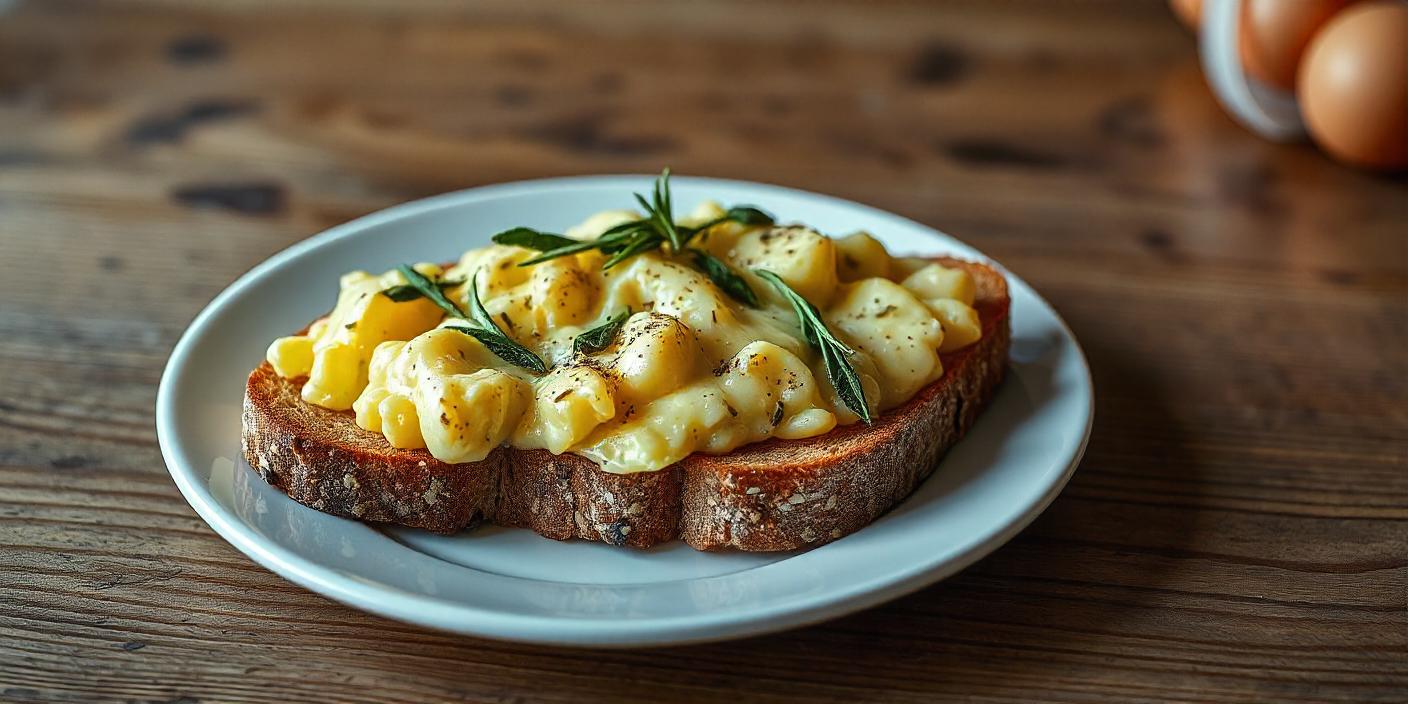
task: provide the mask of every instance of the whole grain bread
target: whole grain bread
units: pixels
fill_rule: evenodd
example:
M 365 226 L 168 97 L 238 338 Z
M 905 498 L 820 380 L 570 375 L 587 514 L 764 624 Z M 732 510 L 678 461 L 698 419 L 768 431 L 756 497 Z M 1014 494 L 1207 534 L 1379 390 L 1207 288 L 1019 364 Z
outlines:
M 282 379 L 266 361 L 248 379 L 242 414 L 244 456 L 265 481 L 314 509 L 363 521 L 404 525 L 449 534 L 489 521 L 500 525 L 527 528 L 549 538 L 597 540 L 620 546 L 646 547 L 678 538 L 699 550 L 783 551 L 817 546 L 858 530 L 907 497 L 969 429 L 1004 376 L 1010 338 L 1008 289 L 1002 274 L 988 265 L 943 258 L 938 262 L 970 271 L 978 285 L 975 306 L 983 323 L 983 337 L 974 345 L 942 356 L 945 374 L 903 405 L 879 415 L 871 425 L 853 424 L 807 440 L 766 440 L 718 456 L 697 453 L 660 471 L 625 475 L 607 473 L 583 456 L 499 447 L 476 463 L 445 464 L 423 450 L 394 450 L 380 435 L 358 428 L 351 413 L 332 411 L 301 401 L 302 379 Z

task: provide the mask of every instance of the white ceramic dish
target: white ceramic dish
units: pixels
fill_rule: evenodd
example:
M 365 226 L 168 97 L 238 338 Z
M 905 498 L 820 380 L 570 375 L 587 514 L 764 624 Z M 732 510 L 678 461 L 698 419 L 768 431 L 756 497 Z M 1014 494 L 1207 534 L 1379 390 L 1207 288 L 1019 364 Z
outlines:
M 447 260 L 511 225 L 563 228 L 602 208 L 630 206 L 632 191 L 648 192 L 651 177 L 616 176 L 544 180 L 477 188 L 401 205 L 331 229 L 279 253 L 234 282 L 199 314 L 173 350 L 158 392 L 157 421 L 161 449 L 174 480 L 191 505 L 224 538 L 259 563 L 298 584 L 357 608 L 429 627 L 486 637 L 545 643 L 599 646 L 633 646 L 724 639 L 788 628 L 848 613 L 920 588 L 967 566 L 1014 536 L 1049 504 L 1068 479 L 1083 452 L 1092 420 L 1092 388 L 1084 355 L 1060 318 L 1028 285 L 1011 275 L 1013 337 L 1010 373 L 987 412 L 915 495 L 867 528 L 810 552 L 779 554 L 705 554 L 677 542 L 644 552 L 587 542 L 555 542 L 523 530 L 488 527 L 449 538 L 413 530 L 379 529 L 305 508 L 263 483 L 239 455 L 240 413 L 244 382 L 272 339 L 302 326 L 331 307 L 338 275 L 353 269 L 385 270 L 401 262 Z M 682 209 L 706 198 L 759 205 L 785 220 L 802 220 L 835 234 L 865 228 L 898 252 L 982 257 L 973 249 L 913 221 L 840 199 L 772 186 L 725 180 L 675 178 L 673 199 Z

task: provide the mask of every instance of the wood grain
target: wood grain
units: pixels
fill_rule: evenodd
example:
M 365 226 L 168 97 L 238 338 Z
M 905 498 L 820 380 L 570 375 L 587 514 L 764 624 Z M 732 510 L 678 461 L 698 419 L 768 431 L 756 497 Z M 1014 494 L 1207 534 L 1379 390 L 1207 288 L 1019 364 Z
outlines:
M 0 566 L 0 701 L 168 702 L 679 701 L 1408 701 L 1408 197 L 1403 180 L 1345 170 L 1304 145 L 1268 145 L 1234 126 L 1212 103 L 1197 71 L 1192 40 L 1155 0 L 897 2 L 545 3 L 498 0 L 474 4 L 225 0 L 219 3 L 0 2 Z M 438 634 L 355 612 L 280 580 L 221 541 L 186 505 L 165 473 L 152 429 L 155 386 L 169 349 L 192 316 L 237 274 L 290 243 L 355 216 L 416 197 L 490 182 L 575 173 L 654 171 L 665 163 L 682 173 L 769 180 L 860 200 L 947 230 L 985 250 L 1042 291 L 1069 321 L 1090 356 L 1097 388 L 1097 422 L 1086 459 L 1065 494 L 1019 538 L 955 578 L 882 607 L 808 629 L 727 644 L 608 653 L 511 645 Z

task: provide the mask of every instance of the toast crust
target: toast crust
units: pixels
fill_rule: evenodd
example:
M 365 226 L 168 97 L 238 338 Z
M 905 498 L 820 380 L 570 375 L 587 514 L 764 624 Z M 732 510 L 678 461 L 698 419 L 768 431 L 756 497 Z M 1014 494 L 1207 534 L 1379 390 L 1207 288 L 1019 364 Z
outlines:
M 246 459 L 265 481 L 302 503 L 321 511 L 369 522 L 398 524 L 449 534 L 486 522 L 529 529 L 559 541 L 575 538 L 643 548 L 678 538 L 699 550 L 779 551 L 815 547 L 858 530 L 904 499 L 933 471 L 942 455 L 966 434 L 1004 376 L 1010 338 L 1010 300 L 1005 279 L 988 265 L 939 257 L 937 263 L 970 271 L 978 287 L 976 307 L 983 325 L 983 337 L 973 345 L 942 356 L 945 374 L 904 404 L 879 415 L 873 424 L 844 425 L 822 436 L 798 440 L 766 440 L 719 455 L 696 453 L 660 471 L 624 475 L 608 473 L 583 456 L 499 447 L 478 463 L 443 464 L 424 450 L 392 449 L 380 435 L 359 428 L 350 412 L 332 411 L 301 401 L 302 379 L 283 379 L 264 361 L 248 378 L 242 414 L 242 448 Z

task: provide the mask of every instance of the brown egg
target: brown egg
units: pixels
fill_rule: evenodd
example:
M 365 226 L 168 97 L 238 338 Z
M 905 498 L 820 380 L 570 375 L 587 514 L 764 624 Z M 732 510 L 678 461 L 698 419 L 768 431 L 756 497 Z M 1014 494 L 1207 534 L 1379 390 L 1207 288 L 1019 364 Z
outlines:
M 1202 0 L 1170 0 L 1171 8 L 1183 24 L 1196 32 L 1200 25 L 1200 21 Z
M 1400 169 L 1408 167 L 1408 4 L 1395 0 L 1381 0 L 1356 5 L 1331 19 L 1312 40 L 1299 67 L 1297 96 L 1306 127 L 1316 142 L 1337 159 L 1362 167 L 1380 169 Z
M 1239 49 L 1244 68 L 1248 74 L 1262 82 L 1287 91 L 1294 91 L 1299 63 L 1306 46 L 1319 28 L 1335 14 L 1357 0 L 1244 0 L 1242 11 L 1242 25 L 1239 34 Z

